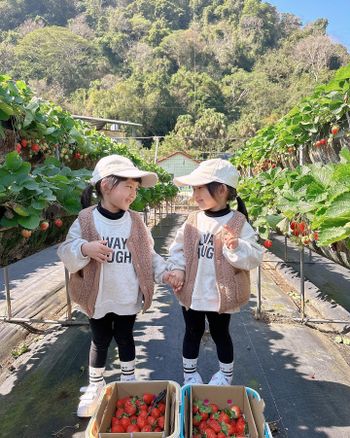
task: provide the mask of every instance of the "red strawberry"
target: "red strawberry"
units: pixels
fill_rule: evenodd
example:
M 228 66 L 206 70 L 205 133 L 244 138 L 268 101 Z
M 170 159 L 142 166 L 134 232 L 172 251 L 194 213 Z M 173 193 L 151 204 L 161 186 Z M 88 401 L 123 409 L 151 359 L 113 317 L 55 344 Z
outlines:
M 114 424 L 114 425 L 112 424 L 111 428 L 111 432 L 114 433 L 124 433 L 125 431 L 125 429 L 119 424 Z
M 160 416 L 157 420 L 157 424 L 163 431 L 164 429 L 164 422 L 165 418 L 164 416 Z
M 26 148 L 28 143 L 26 139 L 22 139 L 21 142 L 20 141 L 22 147 L 25 148 Z
M 154 399 L 154 394 L 146 393 L 143 396 L 143 401 L 148 405 L 150 405 Z
M 231 404 L 230 409 L 233 415 L 233 418 L 237 418 L 236 419 L 240 417 L 241 415 L 241 410 L 239 406 L 237 405 L 232 405 Z
M 141 432 L 152 432 L 152 426 L 148 424 L 144 426 L 141 430 Z
M 265 248 L 269 248 L 272 247 L 272 241 L 267 239 L 268 240 L 265 240 L 263 244 Z
M 81 158 L 81 154 L 78 152 L 77 151 L 74 155 L 75 160 L 76 159 L 80 159 Z
M 120 425 L 122 425 L 126 431 L 127 427 L 131 424 L 129 417 L 128 417 L 125 416 L 120 419 Z
M 61 228 L 63 224 L 63 222 L 60 218 L 56 218 L 58 219 L 55 219 L 54 223 L 57 228 Z
M 142 417 L 140 415 L 137 419 L 137 423 L 136 423 L 140 429 L 141 429 L 147 425 L 148 424 L 147 421 L 146 417 Z
M 40 148 L 38 144 L 34 143 L 33 145 L 32 143 L 31 149 L 34 153 L 38 153 L 40 150 Z
M 230 422 L 230 418 L 229 416 L 226 412 L 222 411 L 221 411 L 219 415 L 219 418 L 218 418 L 220 422 L 223 422 L 228 424 Z
M 221 427 L 218 421 L 213 419 L 209 420 L 208 419 L 208 423 L 207 421 L 209 427 L 214 430 L 215 433 L 219 433 L 221 431 Z
M 204 430 L 204 434 L 206 438 L 216 438 L 217 436 L 214 430 L 208 427 Z
M 160 416 L 161 414 L 159 409 L 158 408 L 155 408 L 151 409 L 150 415 L 151 415 L 155 418 L 161 417 Z
M 19 154 L 20 153 L 22 148 L 21 144 L 18 143 L 16 146 L 16 150 Z
M 313 237 L 316 242 L 319 238 L 319 234 L 316 230 L 313 234 Z
M 125 403 L 124 405 L 125 413 L 129 415 L 130 416 L 135 414 L 137 409 L 135 403 L 135 401 L 131 399 L 128 399 Z M 55 223 L 57 221 L 56 219 Z
M 128 426 L 126 430 L 127 433 L 137 432 L 141 432 L 140 431 L 139 427 L 135 424 L 132 424 Z
M 239 434 L 244 434 L 245 428 L 246 423 L 243 417 L 241 417 L 237 420 L 236 425 L 236 432 Z

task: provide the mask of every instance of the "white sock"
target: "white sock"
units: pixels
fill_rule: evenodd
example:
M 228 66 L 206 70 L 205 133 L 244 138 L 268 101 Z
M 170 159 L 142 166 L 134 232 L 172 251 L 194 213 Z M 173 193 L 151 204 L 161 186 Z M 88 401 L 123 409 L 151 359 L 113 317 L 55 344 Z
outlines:
M 229 383 L 233 382 L 232 381 L 233 375 L 233 368 L 234 362 L 228 363 L 228 364 L 220 362 L 219 361 L 219 366 L 220 370 L 223 374 L 228 382 Z
M 184 357 L 183 358 L 183 366 L 184 378 L 189 377 L 194 374 L 197 370 L 197 364 L 198 358 L 192 359 L 188 359 Z
M 122 378 L 123 381 L 134 380 L 135 380 L 135 360 L 131 360 L 133 361 L 125 362 L 120 362 Z
M 92 367 L 89 366 L 89 383 L 92 384 L 92 383 L 97 384 L 101 383 L 104 381 L 103 376 L 105 369 L 104 367 L 100 368 L 96 368 Z

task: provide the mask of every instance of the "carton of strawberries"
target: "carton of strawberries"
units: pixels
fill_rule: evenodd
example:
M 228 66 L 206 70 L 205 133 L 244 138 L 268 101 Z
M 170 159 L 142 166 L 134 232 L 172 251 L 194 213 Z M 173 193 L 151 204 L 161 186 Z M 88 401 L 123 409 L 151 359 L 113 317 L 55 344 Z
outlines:
M 183 389 L 184 393 L 184 438 L 258 438 L 259 436 L 251 406 L 246 390 L 244 386 L 223 386 L 193 385 Z

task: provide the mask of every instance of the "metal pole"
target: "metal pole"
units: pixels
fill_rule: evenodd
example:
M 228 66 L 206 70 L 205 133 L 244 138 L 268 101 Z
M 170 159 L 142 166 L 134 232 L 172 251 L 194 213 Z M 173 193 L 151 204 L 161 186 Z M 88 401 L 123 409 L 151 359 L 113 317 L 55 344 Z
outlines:
M 7 307 L 7 314 L 9 319 L 13 318 L 12 317 L 11 300 L 10 288 L 9 279 L 8 266 L 5 266 L 3 269 L 4 275 L 4 279 L 6 295 Z
M 310 247 L 309 248 L 309 262 L 312 262 L 312 251 Z
M 305 317 L 305 292 L 304 273 L 304 247 L 303 245 L 300 249 L 300 288 L 301 308 L 301 316 L 303 320 Z
M 157 161 L 158 153 L 159 141 L 159 137 L 155 136 L 157 137 L 154 137 L 155 143 L 155 148 L 154 163 L 158 162 Z
M 299 163 L 302 167 L 304 164 L 304 145 L 300 145 L 299 148 Z
M 71 301 L 69 293 L 69 273 L 66 267 L 65 270 L 65 288 L 66 292 L 67 310 L 67 319 L 71 320 L 72 318 L 72 310 Z
M 261 303 L 262 299 L 261 286 L 261 266 L 259 265 L 257 269 L 257 314 L 256 312 L 257 319 L 260 319 L 261 317 Z

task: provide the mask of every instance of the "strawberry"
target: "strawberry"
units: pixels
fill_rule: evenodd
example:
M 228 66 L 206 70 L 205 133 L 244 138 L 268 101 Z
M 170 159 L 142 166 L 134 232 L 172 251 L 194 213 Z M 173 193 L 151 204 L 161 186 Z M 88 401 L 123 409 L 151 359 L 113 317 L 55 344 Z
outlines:
M 32 234 L 32 231 L 25 229 L 24 228 L 21 232 L 21 234 L 24 238 L 28 239 Z
M 150 415 L 151 415 L 155 418 L 161 417 L 160 416 L 161 414 L 158 408 L 153 408 L 152 410 L 151 408 Z
M 214 430 L 215 433 L 219 433 L 221 431 L 221 427 L 218 421 L 213 419 L 210 420 L 209 419 L 207 423 L 210 428 Z
M 31 149 L 34 153 L 38 153 L 40 150 L 40 148 L 38 144 L 34 143 L 33 145 L 32 143 Z
M 16 151 L 19 153 L 20 153 L 22 148 L 21 144 L 17 143 L 16 147 Z
M 332 125 L 331 132 L 333 136 L 334 134 L 334 136 L 338 134 L 339 130 L 339 126 L 338 125 L 334 125 L 333 127 Z
M 135 403 L 136 402 L 132 399 L 127 399 L 124 405 L 125 413 L 130 416 L 135 414 L 137 410 Z M 55 223 L 57 221 L 56 219 Z
M 154 432 L 162 432 L 161 428 L 157 426 L 154 430 Z
M 120 419 L 120 425 L 122 425 L 126 431 L 127 428 L 131 423 L 129 418 L 125 416 Z
M 164 422 L 165 418 L 164 416 L 160 416 L 157 420 L 157 425 L 162 429 L 160 430 L 164 430 Z
M 111 432 L 114 433 L 124 433 L 125 431 L 125 429 L 119 424 L 112 424 L 111 428 Z
M 145 393 L 142 398 L 144 402 L 148 405 L 150 405 L 153 401 L 155 396 L 153 395 L 155 394 Z
M 244 434 L 245 430 L 245 427 L 246 423 L 244 418 L 242 417 L 241 417 L 237 420 L 236 425 L 236 432 L 239 434 Z
M 299 224 L 295 221 L 291 221 L 290 226 L 291 229 L 293 230 L 297 229 L 298 225 Z
M 218 419 L 221 424 L 223 422 L 227 424 L 230 422 L 230 418 L 228 414 L 226 412 L 222 411 L 221 411 L 219 415 L 219 418 Z
M 62 219 L 58 218 L 56 220 L 55 218 L 54 224 L 57 228 L 61 228 L 63 224 L 63 223 Z
M 239 406 L 235 405 L 231 405 L 230 408 L 231 413 L 233 414 L 233 418 L 237 419 L 238 418 L 241 416 L 241 410 Z
M 141 432 L 140 431 L 139 427 L 135 424 L 132 424 L 128 426 L 126 430 L 127 433 L 137 432 Z
M 316 242 L 319 238 L 319 235 L 317 231 L 316 230 L 313 234 L 313 237 Z
M 146 417 L 143 417 L 139 416 L 136 423 L 141 430 L 148 424 L 147 421 Z
M 144 426 L 141 430 L 141 432 L 152 432 L 152 426 L 148 424 Z
M 150 415 L 150 416 L 147 417 L 147 423 L 152 426 L 155 426 L 157 421 L 157 419 Z
M 49 223 L 47 221 L 43 221 L 42 223 L 41 221 L 40 228 L 42 231 L 46 231 L 49 227 Z
M 206 438 L 216 438 L 217 436 L 214 430 L 209 427 L 208 427 L 204 430 L 204 434 Z
M 299 233 L 300 233 L 304 232 L 305 228 L 305 224 L 306 226 L 305 222 L 302 222 L 298 224 L 298 229 Z
M 218 412 L 219 408 L 218 405 L 214 404 L 216 403 L 213 403 L 209 404 L 209 406 L 211 413 L 214 413 Z
M 263 244 L 265 248 L 269 248 L 272 247 L 272 241 L 268 239 L 266 240 L 265 240 Z
M 21 141 L 20 142 L 22 147 L 25 148 L 27 147 L 28 143 L 26 139 L 21 139 Z
M 77 153 L 74 153 L 74 158 L 76 159 L 80 159 L 81 158 L 81 154 L 79 152 L 75 152 Z
M 161 413 L 162 414 L 166 413 L 165 412 L 166 407 L 164 402 L 160 402 L 158 405 L 158 408 Z

